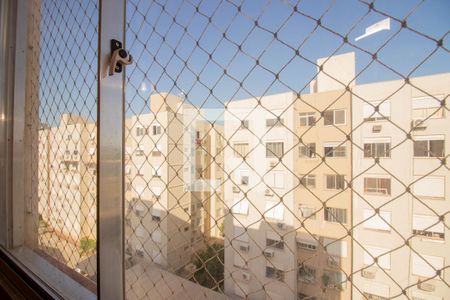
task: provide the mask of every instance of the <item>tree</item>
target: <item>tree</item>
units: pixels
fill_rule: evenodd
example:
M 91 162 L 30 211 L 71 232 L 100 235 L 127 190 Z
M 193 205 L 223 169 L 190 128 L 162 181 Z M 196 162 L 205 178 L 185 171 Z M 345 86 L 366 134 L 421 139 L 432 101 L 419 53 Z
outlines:
M 85 237 L 80 240 L 80 245 L 81 251 L 82 249 L 81 255 L 85 254 L 88 255 L 96 249 L 96 240 L 87 238 L 88 237 Z
M 224 250 L 222 245 L 218 244 L 214 244 L 209 246 L 204 250 L 197 254 L 197 259 L 195 260 L 195 264 L 197 268 L 191 280 L 200 284 L 206 287 L 218 291 L 223 291 L 224 271 Z

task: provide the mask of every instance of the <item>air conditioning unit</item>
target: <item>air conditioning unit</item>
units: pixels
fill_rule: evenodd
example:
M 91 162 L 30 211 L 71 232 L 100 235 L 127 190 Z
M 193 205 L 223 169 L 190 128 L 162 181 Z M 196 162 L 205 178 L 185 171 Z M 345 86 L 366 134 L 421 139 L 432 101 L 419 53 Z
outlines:
M 242 278 L 247 281 L 249 281 L 251 279 L 251 275 L 250 274 L 246 272 L 242 272 Z
M 382 128 L 382 126 L 380 125 L 375 125 L 372 127 L 372 131 L 373 133 L 377 133 L 381 132 Z
M 376 271 L 372 270 L 362 270 L 361 272 L 361 276 L 368 279 L 374 279 L 376 274 Z
M 270 189 L 266 189 L 265 191 L 265 195 L 268 196 L 273 196 L 274 194 Z
M 286 228 L 286 227 L 285 223 L 279 222 L 281 223 L 277 223 L 277 227 L 282 230 L 285 230 Z
M 413 120 L 411 123 L 412 130 L 422 130 L 426 129 L 426 125 L 424 124 L 424 120 L 422 119 L 415 119 L 417 120 Z
M 239 193 L 240 191 L 239 187 L 235 186 L 234 185 L 232 189 L 233 193 Z
M 240 245 L 239 249 L 244 252 L 248 252 L 249 250 L 249 245 Z
M 144 217 L 145 212 L 143 210 L 135 209 L 134 211 L 136 216 L 141 218 Z
M 435 291 L 435 285 L 429 282 L 419 282 L 418 285 L 418 289 L 429 292 L 431 292 Z
M 275 253 L 273 250 L 265 250 L 264 252 L 264 256 L 270 258 L 270 257 L 274 257 Z

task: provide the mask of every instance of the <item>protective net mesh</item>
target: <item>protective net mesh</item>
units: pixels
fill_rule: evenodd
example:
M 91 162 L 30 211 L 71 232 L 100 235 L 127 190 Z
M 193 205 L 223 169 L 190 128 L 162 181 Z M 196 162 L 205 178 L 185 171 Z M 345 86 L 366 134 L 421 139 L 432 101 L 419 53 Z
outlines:
M 31 238 L 27 242 L 59 268 L 83 280 L 77 273 L 80 273 L 90 280 L 84 280 L 85 284 L 92 287 L 92 281 L 96 281 L 96 199 L 97 195 L 96 156 L 97 141 L 96 134 L 97 104 L 98 6 L 97 1 L 31 1 L 32 9 L 30 32 L 30 46 L 32 58 L 29 118 L 32 123 L 29 127 L 32 139 L 31 143 L 36 151 L 30 151 L 38 155 L 30 160 L 27 169 L 37 181 L 33 189 L 32 197 L 38 201 L 30 201 L 34 218 L 35 241 Z
M 450 299 L 448 199 L 449 179 L 446 151 L 450 137 L 447 100 L 450 88 L 447 2 L 409 1 L 401 4 L 383 1 L 187 1 L 126 0 L 126 46 L 135 62 L 126 67 L 125 114 L 125 233 L 126 297 L 130 299 L 202 298 L 303 299 Z M 39 139 L 39 248 L 88 276 L 95 275 L 95 254 L 96 70 L 98 9 L 95 1 L 42 1 L 40 29 L 39 107 L 40 124 Z

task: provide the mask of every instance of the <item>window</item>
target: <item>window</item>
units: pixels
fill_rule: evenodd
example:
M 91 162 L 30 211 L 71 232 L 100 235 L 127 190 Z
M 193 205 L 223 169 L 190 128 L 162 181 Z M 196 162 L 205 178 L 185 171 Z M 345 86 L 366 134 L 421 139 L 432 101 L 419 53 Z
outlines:
M 444 224 L 440 221 L 438 216 L 419 215 L 413 214 L 413 234 L 421 236 L 427 238 L 439 240 L 444 240 Z
M 390 269 L 391 267 L 391 256 L 388 249 L 379 248 L 370 246 L 363 246 L 364 251 L 363 258 L 364 263 L 367 267 L 373 264 L 374 266 L 378 266 L 384 269 Z M 378 262 L 375 262 L 374 258 L 376 258 Z
M 436 271 L 442 269 L 444 265 L 444 258 L 442 257 L 433 256 L 420 254 L 420 256 L 412 251 L 412 274 L 428 278 L 436 276 Z M 443 276 L 442 272 L 440 276 Z
M 370 209 L 364 209 L 363 214 L 364 222 L 363 224 L 364 228 L 369 229 L 386 231 L 390 231 L 391 229 L 390 225 L 391 217 L 391 212 L 381 211 L 380 210 L 378 214 L 375 214 L 375 211 Z
M 241 171 L 236 171 L 236 174 L 235 179 L 236 183 L 240 185 L 245 185 L 246 187 L 249 183 L 249 172 L 245 170 L 239 170 Z
M 152 156 L 158 157 L 161 156 L 161 152 L 162 152 L 161 150 L 162 148 L 160 144 L 156 144 L 152 151 Z
M 330 287 L 339 288 L 337 289 L 345 288 L 346 284 L 346 277 L 344 273 L 338 271 L 324 270 L 322 277 L 322 280 L 325 286 Z
M 146 134 L 146 129 L 140 126 L 137 126 L 136 129 L 136 136 L 142 136 Z
M 340 208 L 326 207 L 324 211 L 324 217 L 325 221 L 339 223 L 346 223 L 346 216 L 347 210 L 345 209 Z
M 381 101 L 376 101 L 368 103 L 364 103 L 363 106 L 363 117 L 364 121 L 369 122 L 373 121 L 388 120 L 390 119 L 390 112 L 391 108 L 390 101 L 388 100 L 384 100 L 381 104 Z M 378 112 L 375 111 L 377 106 L 378 108 Z
M 299 146 L 299 151 L 300 157 L 309 158 L 314 158 L 316 155 L 316 144 L 314 143 L 307 143 L 309 144 Z
M 284 249 L 284 244 L 283 237 L 279 236 L 279 235 L 273 232 L 267 232 L 266 235 L 266 245 L 267 247 L 271 247 L 279 249 Z
M 248 215 L 249 209 L 249 203 L 247 199 L 235 199 L 233 204 L 232 211 L 233 213 L 237 214 Z
M 161 212 L 162 208 L 160 207 L 152 207 L 152 214 L 151 212 L 152 217 L 152 221 L 160 222 L 161 220 Z
M 344 189 L 345 187 L 345 176 L 343 175 L 338 175 L 335 174 L 331 175 L 326 175 L 326 189 Z
M 271 119 L 266 119 L 266 127 L 277 127 L 282 126 L 284 122 L 283 118 L 277 119 L 279 118 L 269 118 Z
M 304 205 L 300 205 L 299 209 L 300 211 L 300 217 L 303 218 L 316 219 L 315 210 L 315 208 L 306 206 Z
M 267 278 L 271 278 L 275 279 L 279 281 L 284 281 L 284 271 L 278 269 L 271 266 L 266 266 L 266 276 Z
M 314 126 L 316 122 L 315 113 L 313 112 L 307 112 L 305 113 L 301 113 L 299 114 L 300 118 L 300 126 Z
M 300 183 L 301 187 L 314 188 L 316 187 L 316 175 L 312 174 L 307 174 L 309 175 L 299 175 L 300 179 Z
M 316 251 L 318 246 L 318 241 L 312 238 L 310 239 L 304 239 L 298 236 L 296 240 L 297 248 L 302 249 L 313 251 Z
M 242 120 L 239 127 L 239 130 L 249 129 L 249 120 Z
M 439 199 L 443 199 L 445 196 L 445 176 L 414 176 L 413 193 L 416 197 L 422 198 Z
M 234 143 L 233 147 L 234 151 L 234 157 L 239 158 L 245 157 L 248 153 L 249 149 L 249 144 L 247 143 Z
M 341 109 L 337 110 L 328 110 L 324 112 L 324 125 L 345 125 L 346 123 L 346 110 L 344 109 Z
M 323 243 L 324 246 L 328 255 L 336 257 L 347 257 L 348 255 L 348 246 L 346 241 L 326 238 L 324 238 Z
M 364 139 L 364 157 L 366 158 L 370 158 L 380 157 L 378 158 L 386 157 L 390 157 L 390 151 L 391 145 L 390 140 L 388 137 L 387 139 L 383 138 L 374 138 L 372 139 Z
M 267 142 L 266 145 L 266 157 L 269 158 L 275 157 L 280 158 L 284 155 L 284 143 L 282 142 Z
M 272 172 L 268 172 L 265 177 L 266 178 L 266 182 L 269 187 L 276 188 L 284 188 L 284 172 L 282 171 L 270 171 Z
M 445 153 L 444 148 L 444 136 L 416 136 L 414 139 L 414 157 L 444 157 Z
M 266 201 L 265 206 L 265 213 L 264 215 L 268 218 L 279 220 L 283 220 L 284 218 L 284 207 L 283 203 L 279 203 L 274 201 Z
M 153 125 L 152 128 L 152 134 L 155 135 L 160 135 L 161 133 L 161 126 L 157 125 Z
M 138 156 L 142 156 L 146 153 L 144 153 L 145 149 L 145 145 L 143 144 L 138 144 L 137 149 L 136 147 L 135 155 Z
M 392 194 L 391 193 L 391 179 L 389 178 L 364 178 L 364 193 L 368 194 L 372 194 L 383 195 L 383 196 Z
M 298 267 L 298 280 L 302 282 L 309 283 L 314 283 L 316 280 L 316 269 L 312 267 L 308 266 L 304 264 L 300 264 Z
M 346 155 L 346 147 L 345 145 L 341 145 L 338 143 L 328 143 L 324 144 L 324 155 L 327 157 L 345 157 Z
M 417 97 L 412 99 L 412 119 L 415 120 L 419 119 L 436 118 L 440 118 L 444 117 L 444 111 L 442 107 L 439 99 L 443 99 L 443 95 L 437 95 L 432 97 L 428 96 L 424 97 Z

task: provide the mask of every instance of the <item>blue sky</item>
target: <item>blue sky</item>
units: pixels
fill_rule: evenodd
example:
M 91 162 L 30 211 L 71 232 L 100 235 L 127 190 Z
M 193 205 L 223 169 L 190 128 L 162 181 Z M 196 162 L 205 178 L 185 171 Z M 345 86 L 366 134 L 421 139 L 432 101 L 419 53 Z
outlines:
M 323 28 L 329 28 L 341 35 L 348 35 L 350 42 L 370 53 L 377 52 L 379 60 L 404 76 L 419 76 L 450 71 L 450 59 L 448 51 L 441 48 L 436 49 L 436 42 L 407 29 L 400 30 L 400 23 L 391 19 L 391 31 L 384 31 L 354 43 L 354 38 L 364 33 L 366 27 L 385 18 L 385 14 L 401 20 L 405 18 L 409 27 L 434 39 L 444 39 L 444 47 L 449 48 L 449 37 L 445 34 L 450 28 L 450 1 L 443 0 L 421 1 L 414 0 L 394 1 L 375 1 L 375 9 L 381 12 L 369 11 L 368 6 L 360 1 L 352 0 L 333 1 L 319 0 L 288 1 L 188 0 L 148 1 L 128 0 L 127 5 L 127 33 L 126 44 L 135 58 L 135 64 L 127 67 L 127 85 L 126 89 L 127 115 L 148 111 L 148 98 L 154 87 L 156 91 L 178 94 L 183 90 L 191 103 L 207 108 L 223 108 L 223 103 L 231 100 L 289 91 L 307 92 L 308 83 L 315 76 L 316 66 L 312 63 L 321 57 L 352 51 L 356 53 L 356 73 L 370 65 L 358 78 L 357 84 L 401 78 L 398 74 L 373 61 L 371 56 L 349 44 L 344 43 L 342 38 Z M 79 5 L 67 0 L 47 2 L 47 9 L 43 9 L 43 24 L 40 30 L 50 32 L 43 36 L 46 49 L 60 49 L 41 53 L 41 60 L 48 61 L 50 56 L 63 59 L 69 67 L 64 68 L 59 63 L 40 72 L 45 83 L 40 96 L 51 104 L 41 110 L 45 116 L 53 116 L 58 111 L 69 110 L 81 107 L 81 114 L 92 113 L 92 105 L 95 101 L 96 87 L 85 83 L 83 78 L 91 79 L 96 69 L 95 63 L 96 32 L 93 25 L 97 20 L 97 8 L 93 0 L 82 0 Z M 76 60 L 67 59 L 68 47 L 72 57 L 79 57 L 87 46 L 91 49 L 84 55 L 90 67 L 81 66 L 83 75 L 79 75 L 78 69 L 70 67 Z M 87 37 L 79 48 L 72 47 L 70 36 Z M 71 105 L 56 105 L 58 96 Z M 50 4 L 58 3 L 59 10 L 50 10 Z M 69 86 L 64 85 L 62 79 L 69 82 Z M 316 25 L 319 18 L 323 27 Z M 60 14 L 60 20 L 51 17 Z M 390 39 L 387 45 L 377 50 Z M 279 74 L 278 80 L 273 73 Z M 422 62 L 418 69 L 413 69 Z M 295 5 L 298 12 L 293 11 Z

